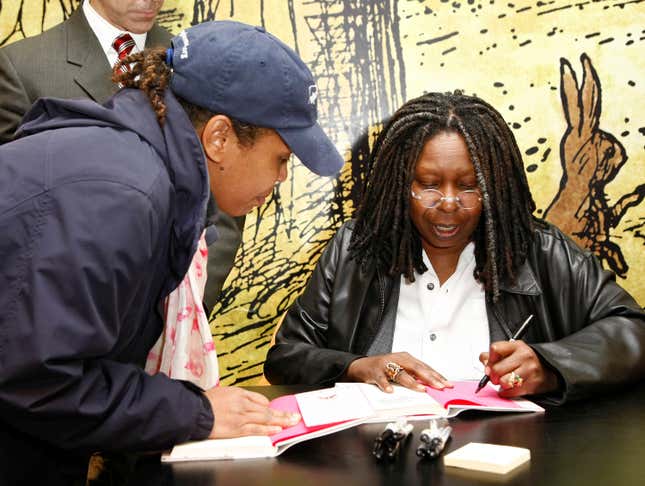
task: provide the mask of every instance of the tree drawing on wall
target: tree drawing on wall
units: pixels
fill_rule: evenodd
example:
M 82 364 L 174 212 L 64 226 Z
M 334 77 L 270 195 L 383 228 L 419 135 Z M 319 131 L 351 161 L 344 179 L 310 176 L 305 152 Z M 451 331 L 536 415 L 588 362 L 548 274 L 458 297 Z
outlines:
M 38 33 L 68 18 L 80 3 L 80 0 L 61 0 L 53 1 L 37 0 L 33 1 L 27 0 L 21 0 L 12 2 L 0 2 L 0 13 L 2 17 L 2 23 L 0 27 L 0 46 Z

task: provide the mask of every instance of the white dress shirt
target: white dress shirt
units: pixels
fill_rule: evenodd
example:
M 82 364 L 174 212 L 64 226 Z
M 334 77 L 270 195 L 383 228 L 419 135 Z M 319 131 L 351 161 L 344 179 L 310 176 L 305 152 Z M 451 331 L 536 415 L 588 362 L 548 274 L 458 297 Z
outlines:
M 450 380 L 479 380 L 483 375 L 484 368 L 478 359 L 480 352 L 488 351 L 490 341 L 484 291 L 481 284 L 474 279 L 473 274 L 475 267 L 474 245 L 471 241 L 465 248 L 459 258 L 455 272 L 441 285 L 427 255 L 423 251 L 423 258 L 428 270 L 422 275 L 415 275 L 416 281 L 411 283 L 402 276 L 393 341 L 392 352 L 406 351 L 427 364 Z
M 87 20 L 90 27 L 93 31 L 106 55 L 110 66 L 114 66 L 118 59 L 118 54 L 112 45 L 115 39 L 126 31 L 121 30 L 110 23 L 97 12 L 90 4 L 89 0 L 85 0 L 83 4 L 83 12 Z M 132 37 L 135 43 L 131 53 L 141 52 L 144 49 L 147 36 L 147 33 L 139 34 L 128 32 Z

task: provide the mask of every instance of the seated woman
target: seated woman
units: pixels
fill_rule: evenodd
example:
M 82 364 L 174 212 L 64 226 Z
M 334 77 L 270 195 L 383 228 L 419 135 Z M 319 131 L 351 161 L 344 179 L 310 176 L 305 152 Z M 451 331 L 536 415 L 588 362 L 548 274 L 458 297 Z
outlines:
M 391 381 L 419 390 L 419 381 L 440 388 L 451 385 L 448 379 L 478 380 L 485 371 L 503 396 L 538 395 L 557 404 L 645 377 L 645 313 L 629 294 L 616 284 L 613 274 L 604 270 L 593 254 L 578 247 L 557 228 L 532 216 L 536 207 L 528 186 L 521 155 L 512 133 L 501 115 L 483 100 L 458 93 L 447 94 L 430 93 L 405 103 L 389 120 L 377 140 L 369 164 L 365 189 L 355 220 L 345 224 L 326 248 L 305 290 L 286 315 L 265 363 L 265 375 L 271 383 L 330 385 L 337 381 L 371 382 L 389 392 Z M 530 315 L 534 317 L 522 339 L 509 340 Z

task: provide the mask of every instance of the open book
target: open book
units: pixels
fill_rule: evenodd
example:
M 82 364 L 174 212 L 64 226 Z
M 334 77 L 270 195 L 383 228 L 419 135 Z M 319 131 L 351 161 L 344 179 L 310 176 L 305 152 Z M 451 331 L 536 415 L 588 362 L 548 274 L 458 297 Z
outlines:
M 524 412 L 544 411 L 541 407 L 525 399 L 510 399 L 499 397 L 496 388 L 490 384 L 475 395 L 476 382 L 453 382 L 454 388 L 441 391 L 427 387 L 425 394 L 394 385 L 394 393 L 381 392 L 376 386 L 362 383 L 337 383 L 335 387 L 280 397 L 270 402 L 270 407 L 279 410 L 300 413 L 302 420 L 297 424 L 271 436 L 256 436 L 228 439 L 214 439 L 187 443 L 175 446 L 169 454 L 162 455 L 163 462 L 249 458 L 275 457 L 294 444 L 349 428 L 363 423 L 384 422 L 405 416 L 413 420 L 439 416 L 452 417 L 464 410 L 471 409 L 495 411 Z
M 161 462 L 178 462 L 191 461 L 275 457 L 285 451 L 288 447 L 303 441 L 333 433 L 359 424 L 363 422 L 362 418 L 352 418 L 354 414 L 346 412 L 343 418 L 333 422 L 309 426 L 302 420 L 297 424 L 270 436 L 251 436 L 228 439 L 212 439 L 185 443 L 175 446 L 170 453 L 162 454 Z M 296 395 L 286 395 L 271 401 L 269 407 L 278 410 L 300 413 Z M 334 388 L 299 394 L 301 395 L 317 393 L 322 396 L 321 400 L 330 401 L 323 397 L 330 395 L 335 398 Z
M 544 412 L 542 407 L 528 400 L 521 398 L 512 399 L 500 397 L 495 386 L 489 383 L 479 393 L 475 393 L 477 382 L 465 381 L 456 381 L 453 388 L 446 388 L 442 390 L 426 387 L 426 393 L 421 393 L 399 386 L 393 386 L 394 391 L 390 393 L 383 392 L 375 386 L 362 383 L 336 383 L 336 389 L 341 388 L 347 390 L 354 388 L 360 389 L 372 409 L 372 416 L 365 416 L 367 422 L 377 422 L 404 416 L 410 419 L 421 419 L 431 416 L 453 417 L 465 410 L 481 410 L 495 412 Z M 305 423 L 314 423 L 314 420 L 308 417 L 309 410 L 301 407 Z M 324 411 L 320 411 L 317 417 L 318 423 L 323 423 L 326 419 Z
M 478 393 L 475 393 L 477 382 L 464 381 L 460 382 L 453 382 L 454 387 L 439 390 L 427 387 L 426 392 L 436 400 L 446 411 L 445 417 L 453 417 L 465 410 L 482 410 L 494 412 L 545 412 L 542 407 L 526 399 L 520 398 L 503 398 L 498 395 L 497 388 L 489 383 Z

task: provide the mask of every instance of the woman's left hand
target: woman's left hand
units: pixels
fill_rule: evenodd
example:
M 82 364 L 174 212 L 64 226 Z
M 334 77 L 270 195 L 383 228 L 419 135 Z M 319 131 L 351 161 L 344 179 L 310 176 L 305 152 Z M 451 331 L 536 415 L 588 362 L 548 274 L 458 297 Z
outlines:
M 499 341 L 491 344 L 489 352 L 481 353 L 479 359 L 485 366 L 485 372 L 489 377 L 491 382 L 496 385 L 500 385 L 499 395 L 505 397 L 514 397 L 523 395 L 547 393 L 556 390 L 558 383 L 557 375 L 543 364 L 533 349 L 522 340 L 515 341 Z

